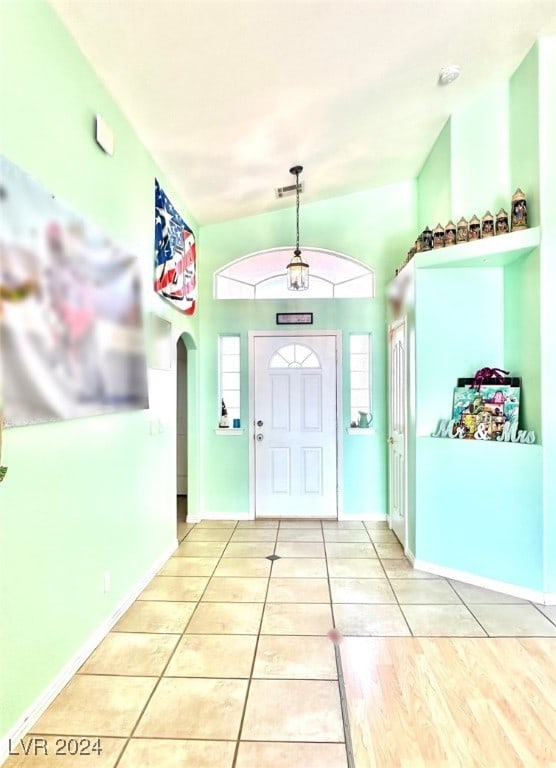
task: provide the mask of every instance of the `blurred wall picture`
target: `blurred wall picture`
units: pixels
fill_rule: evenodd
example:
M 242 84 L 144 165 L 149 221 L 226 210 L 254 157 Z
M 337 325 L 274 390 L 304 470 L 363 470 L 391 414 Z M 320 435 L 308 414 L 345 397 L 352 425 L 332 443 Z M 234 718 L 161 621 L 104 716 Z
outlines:
M 148 408 L 145 344 L 142 324 L 140 271 L 136 258 L 122 251 L 104 235 L 55 198 L 44 188 L 6 158 L 0 156 L 0 321 L 1 381 L 5 428 L 67 419 L 123 410 Z
M 176 308 L 188 316 L 194 313 L 197 293 L 196 278 L 196 248 L 194 235 L 155 179 L 155 266 L 154 291 L 167 300 Z

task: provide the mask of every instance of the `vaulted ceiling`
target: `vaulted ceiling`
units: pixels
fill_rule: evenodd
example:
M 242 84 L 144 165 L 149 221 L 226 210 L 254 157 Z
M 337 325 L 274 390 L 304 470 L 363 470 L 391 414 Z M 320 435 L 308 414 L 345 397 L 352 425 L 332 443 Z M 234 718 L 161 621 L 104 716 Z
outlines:
M 483 87 L 508 79 L 538 36 L 556 34 L 556 1 L 552 0 L 334 0 L 67 0 L 50 1 L 162 169 L 173 183 L 200 224 L 258 213 L 293 204 L 293 198 L 275 199 L 273 188 L 294 182 L 287 169 L 296 163 L 304 164 L 305 203 L 415 177 L 447 117 Z M 437 86 L 439 68 L 453 62 L 462 65 L 462 76 L 449 87 Z

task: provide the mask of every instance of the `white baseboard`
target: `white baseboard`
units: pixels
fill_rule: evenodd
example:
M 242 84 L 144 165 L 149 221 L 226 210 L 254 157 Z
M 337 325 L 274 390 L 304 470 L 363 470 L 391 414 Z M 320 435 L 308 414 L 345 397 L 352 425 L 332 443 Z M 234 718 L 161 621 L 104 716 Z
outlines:
M 420 570 L 487 589 L 516 597 L 536 603 L 549 605 L 556 604 L 556 593 L 548 593 L 484 577 L 471 573 L 450 568 L 414 558 L 413 563 L 415 569 Z
M 208 520 L 245 521 L 250 519 L 248 513 L 238 514 L 239 513 L 221 512 L 205 512 L 205 513 L 194 515 L 187 515 L 187 523 L 198 523 L 204 520 Z
M 414 567 L 416 567 L 415 564 L 415 555 L 408 548 L 404 548 L 404 553 L 407 558 Z
M 115 610 L 107 619 L 102 622 L 88 639 L 68 661 L 47 687 L 30 706 L 0 741 L 0 765 L 8 757 L 10 743 L 17 744 L 34 725 L 52 702 L 125 612 L 135 600 L 176 549 L 178 545 L 177 539 L 151 566 L 143 576 L 120 602 Z
M 230 520 L 245 521 L 254 520 L 247 513 L 240 515 L 236 513 L 224 512 L 220 513 L 213 512 L 192 516 L 187 515 L 187 523 L 197 523 L 203 520 Z M 338 522 L 348 521 L 371 521 L 375 522 L 388 520 L 387 515 L 378 513 L 366 515 L 351 515 L 344 513 L 337 517 Z M 303 519 L 303 515 L 297 515 L 294 519 Z M 337 518 L 322 518 L 318 517 L 317 519 L 325 519 L 334 520 Z M 291 519 L 287 517 L 282 518 L 268 518 L 271 519 Z M 256 519 L 266 519 L 260 517 Z

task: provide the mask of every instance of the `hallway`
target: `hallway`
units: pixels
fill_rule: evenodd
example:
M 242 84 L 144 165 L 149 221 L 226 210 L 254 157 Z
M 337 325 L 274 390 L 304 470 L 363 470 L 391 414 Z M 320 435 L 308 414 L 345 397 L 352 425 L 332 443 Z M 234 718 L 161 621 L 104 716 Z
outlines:
M 10 757 L 5 767 L 87 766 L 91 768 L 171 768 L 184 765 L 194 768 L 421 768 L 556 766 L 555 731 L 556 670 L 553 659 L 556 637 L 556 610 L 412 570 L 386 523 L 298 521 L 235 522 L 206 520 L 196 525 L 181 522 L 179 548 L 36 724 L 31 735 L 46 738 L 50 755 Z M 61 760 L 53 754 L 58 737 L 98 737 L 102 752 Z M 337 648 L 326 636 L 334 624 L 344 637 Z M 344 705 L 348 708 L 351 734 L 347 728 Z

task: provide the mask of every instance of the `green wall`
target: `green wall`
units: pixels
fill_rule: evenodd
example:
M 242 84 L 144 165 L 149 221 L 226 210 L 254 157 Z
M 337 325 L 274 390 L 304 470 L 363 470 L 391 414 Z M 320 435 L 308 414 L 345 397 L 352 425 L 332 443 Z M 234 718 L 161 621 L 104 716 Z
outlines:
M 553 364 L 553 345 L 545 330 L 554 326 L 552 291 L 541 287 L 555 284 L 552 253 L 554 210 L 553 142 L 547 129 L 556 90 L 549 64 L 552 41 L 542 41 L 534 46 L 507 83 L 487 88 L 453 114 L 439 136 L 418 177 L 419 226 L 433 226 L 439 216 L 447 218 L 449 205 L 453 220 L 476 213 L 480 218 L 488 207 L 494 215 L 500 206 L 510 211 L 512 194 L 518 185 L 527 193 L 530 225 L 538 226 L 542 207 L 542 247 L 502 269 L 417 270 L 417 306 L 409 306 L 409 342 L 417 363 L 410 405 L 409 547 L 422 560 L 540 590 L 548 588 L 549 578 L 542 573 L 554 563 L 552 589 L 556 589 L 556 534 L 556 517 L 548 511 L 547 492 L 556 493 L 547 475 L 546 442 L 556 431 L 548 415 L 547 365 Z M 480 451 L 454 441 L 436 441 L 426 437 L 436 417 L 449 416 L 451 390 L 458 375 L 470 374 L 483 365 L 498 365 L 522 377 L 521 427 L 534 430 L 542 446 L 499 446 L 505 450 L 490 450 L 492 471 L 507 477 L 490 502 L 476 471 L 485 460 Z M 504 518 L 489 509 L 495 498 L 498 507 L 504 509 Z M 546 63 L 539 68 L 539 47 L 545 54 Z M 472 542 L 480 520 L 480 542 Z M 544 148 L 539 141 L 539 132 L 547 138 Z M 441 349 L 442 365 L 436 364 Z M 470 478 L 464 485 L 457 478 Z
M 418 188 L 418 230 L 415 234 L 415 238 L 428 225 L 432 230 L 439 222 L 444 227 L 452 216 L 451 193 L 451 123 L 450 118 L 442 129 L 427 158 L 418 176 L 417 182 Z
M 509 188 L 508 146 L 509 142 L 508 115 L 508 82 L 486 88 L 467 104 L 452 114 L 451 121 L 451 192 L 452 218 L 456 222 L 462 215 L 469 219 L 475 214 L 481 219 L 488 209 L 494 214 L 503 206 L 507 211 L 512 192 Z
M 151 567 L 175 542 L 175 371 L 149 371 L 150 410 L 6 430 L 1 461 L 10 468 L 0 488 L 2 624 L 0 688 L 3 694 L 0 733 L 4 735 Z M 108 94 L 49 5 L 40 1 L 0 2 L 0 151 L 60 198 L 139 256 L 144 276 L 145 308 L 172 319 L 174 337 L 187 330 L 190 344 L 197 337 L 197 319 L 185 320 L 151 293 L 154 175 L 165 181 L 116 104 Z M 111 159 L 93 141 L 93 118 L 98 110 L 115 131 L 116 150 Z M 196 413 L 191 412 L 191 482 L 195 482 Z M 103 593 L 103 572 L 112 571 L 111 591 Z M 171 187 L 167 190 L 190 223 L 194 224 Z M 151 435 L 151 423 L 161 418 L 165 431 Z M 191 352 L 191 366 L 195 370 L 195 351 Z M 196 382 L 191 383 L 194 398 Z
M 543 427 L 543 450 L 544 466 L 543 483 L 544 505 L 544 542 L 545 590 L 556 597 L 556 412 L 554 406 L 553 383 L 556 379 L 556 347 L 553 330 L 556 326 L 556 303 L 554 297 L 556 282 L 556 147 L 554 138 L 556 134 L 556 37 L 541 39 L 538 44 L 539 52 L 539 130 L 540 162 L 540 216 L 542 223 L 542 236 L 540 261 L 541 364 L 542 368 L 541 394 Z
M 152 294 L 153 181 L 156 174 L 191 225 L 196 224 L 50 7 L 39 0 L 0 3 L 0 151 L 74 208 L 138 254 L 143 265 L 145 308 L 171 319 L 174 340 L 185 332 L 189 353 L 189 505 L 192 513 L 246 515 L 248 504 L 248 436 L 225 438 L 215 435 L 217 411 L 217 333 L 242 334 L 243 393 L 242 418 L 248 417 L 247 330 L 273 329 L 276 310 L 309 310 L 315 313 L 315 329 L 340 329 L 344 335 L 344 426 L 348 425 L 347 334 L 360 331 L 373 333 L 373 409 L 377 433 L 365 439 L 343 433 L 344 514 L 366 515 L 386 512 L 386 338 L 384 287 L 424 224 L 507 205 L 517 183 L 529 194 L 532 224 L 543 220 L 541 251 L 505 271 L 503 280 L 504 326 L 496 328 L 495 345 L 502 344 L 505 361 L 520 366 L 527 383 L 525 412 L 532 428 L 541 419 L 544 445 L 534 447 L 521 462 L 515 445 L 515 476 L 530 479 L 514 485 L 524 507 L 511 531 L 511 548 L 524 541 L 533 563 L 524 584 L 539 584 L 539 553 L 542 549 L 545 588 L 556 592 L 556 418 L 552 402 L 556 368 L 556 349 L 552 336 L 555 321 L 556 177 L 556 46 L 554 40 L 541 40 L 506 86 L 482 94 L 445 125 L 417 181 L 301 206 L 302 242 L 347 253 L 376 269 L 376 300 L 217 302 L 212 298 L 212 273 L 227 262 L 258 249 L 292 244 L 294 217 L 291 209 L 205 227 L 199 232 L 200 302 L 194 319 L 183 318 Z M 0 487 L 2 637 L 0 687 L 4 696 L 0 733 L 6 733 L 175 540 L 175 371 L 149 371 L 150 410 L 10 430 L 5 433 L 2 459 L 10 471 Z M 417 436 L 416 427 L 410 440 L 427 442 L 417 470 L 418 482 L 436 489 L 437 511 L 445 525 L 452 485 L 434 476 L 442 443 Z M 448 525 L 436 527 L 432 505 L 420 522 L 430 533 L 422 552 L 428 559 L 481 573 L 480 559 L 447 559 L 446 538 L 458 533 Z M 116 151 L 112 159 L 102 153 L 92 139 L 94 113 L 100 112 L 115 131 Z M 466 523 L 466 552 L 472 555 L 483 520 L 468 517 L 462 495 L 457 516 Z M 492 545 L 506 552 L 506 579 L 516 578 L 505 547 L 504 517 L 494 518 Z M 540 522 L 538 462 L 543 461 L 544 514 Z M 414 517 L 410 521 L 410 547 L 414 551 L 419 536 Z M 112 590 L 103 594 L 103 573 L 111 570 Z M 432 393 L 420 393 L 427 401 L 425 414 L 433 411 Z M 490 564 L 487 576 L 502 578 L 500 570 Z M 414 350 L 414 325 L 410 314 L 410 348 Z M 437 365 L 431 341 L 430 364 Z
M 349 426 L 348 336 L 350 332 L 369 332 L 373 335 L 372 404 L 376 434 L 368 437 L 350 436 L 343 430 L 343 506 L 345 516 L 384 514 L 387 510 L 385 449 L 387 433 L 386 392 L 386 336 L 384 288 L 412 241 L 416 227 L 416 189 L 413 181 L 312 204 L 302 204 L 300 213 L 302 245 L 332 249 L 363 261 L 375 270 L 376 299 L 310 300 L 295 297 L 289 300 L 271 301 L 213 300 L 212 273 L 227 263 L 251 252 L 292 244 L 296 216 L 292 208 L 201 228 L 200 239 L 203 268 L 200 287 L 200 373 L 203 390 L 201 409 L 201 508 L 208 514 L 246 515 L 249 507 L 249 430 L 241 438 L 215 435 L 218 414 L 217 341 L 218 333 L 240 333 L 242 343 L 242 421 L 247 424 L 249 390 L 248 381 L 247 330 L 276 329 L 275 314 L 279 311 L 313 311 L 315 329 L 341 330 L 343 335 L 343 427 Z

